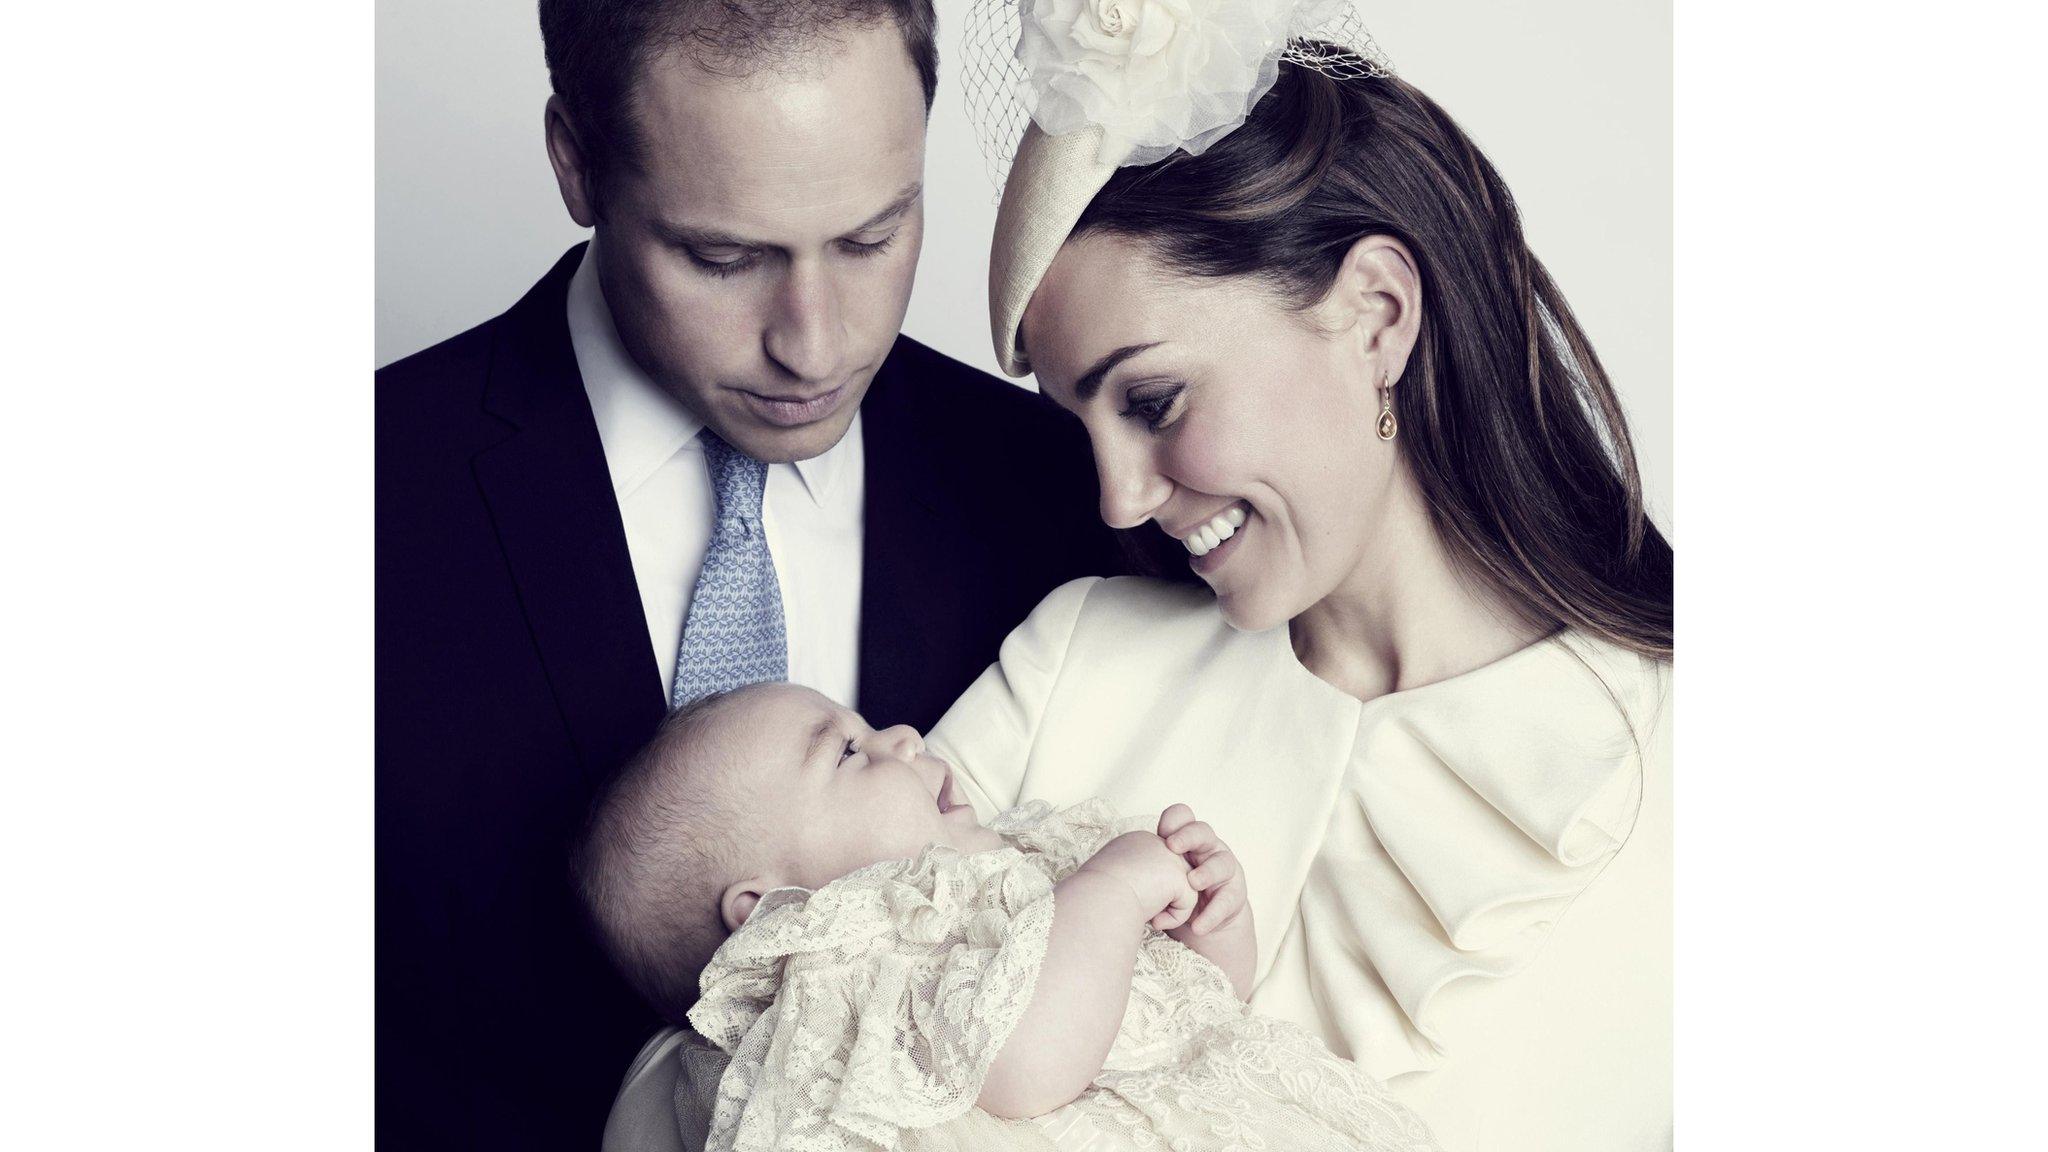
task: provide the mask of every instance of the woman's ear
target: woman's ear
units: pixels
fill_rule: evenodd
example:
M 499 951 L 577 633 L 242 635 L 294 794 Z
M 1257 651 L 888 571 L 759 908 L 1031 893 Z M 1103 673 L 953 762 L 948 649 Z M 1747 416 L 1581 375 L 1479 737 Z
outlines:
M 1364 361 L 1363 370 L 1373 388 L 1378 389 L 1384 381 L 1399 381 L 1419 333 L 1421 297 L 1420 274 L 1413 256 L 1401 241 L 1389 235 L 1377 234 L 1358 239 L 1346 253 L 1330 291 L 1319 307 L 1328 326 L 1351 344 L 1352 351 Z
M 546 104 L 544 114 L 544 130 L 547 149 L 565 207 L 576 224 L 585 228 L 593 227 L 596 221 L 593 173 L 588 169 L 588 160 L 564 103 L 559 95 L 551 95 Z
M 751 878 L 730 884 L 721 895 L 720 909 L 725 928 L 728 933 L 737 932 L 750 916 L 764 893 L 773 887 L 762 878 Z

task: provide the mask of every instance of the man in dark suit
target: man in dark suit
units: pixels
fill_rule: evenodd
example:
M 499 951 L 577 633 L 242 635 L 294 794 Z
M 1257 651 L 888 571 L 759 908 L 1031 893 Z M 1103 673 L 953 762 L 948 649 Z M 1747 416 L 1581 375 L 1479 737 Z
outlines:
M 877 724 L 931 725 L 1044 593 L 1068 578 L 1115 568 L 1081 431 L 1035 395 L 952 362 L 899 334 L 921 240 L 924 125 L 937 74 L 930 0 L 807 7 L 807 21 L 778 19 L 778 5 L 680 0 L 543 0 L 540 17 L 556 94 L 546 110 L 547 145 L 570 215 L 595 231 L 502 316 L 379 371 L 377 381 L 377 1125 L 381 1147 L 594 1148 L 625 1065 L 657 1022 L 608 969 L 579 920 L 567 878 L 567 849 L 596 787 L 655 730 L 684 681 L 698 683 L 732 646 L 730 574 L 756 557 L 749 587 L 770 589 L 759 619 L 738 622 L 787 675 L 838 696 Z

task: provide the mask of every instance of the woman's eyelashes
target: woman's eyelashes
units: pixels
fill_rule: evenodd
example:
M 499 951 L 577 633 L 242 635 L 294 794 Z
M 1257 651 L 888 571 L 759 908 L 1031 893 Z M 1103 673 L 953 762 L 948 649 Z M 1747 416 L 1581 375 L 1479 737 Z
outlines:
M 1126 393 L 1125 406 L 1119 415 L 1140 418 L 1154 431 L 1165 427 L 1176 416 L 1184 389 L 1180 384 L 1134 388 Z

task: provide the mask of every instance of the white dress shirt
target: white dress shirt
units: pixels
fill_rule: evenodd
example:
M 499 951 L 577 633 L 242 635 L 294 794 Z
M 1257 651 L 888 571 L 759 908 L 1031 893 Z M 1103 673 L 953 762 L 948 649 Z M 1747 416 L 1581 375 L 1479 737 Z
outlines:
M 665 693 L 672 688 L 682 630 L 714 524 L 717 506 L 706 460 L 697 436 L 704 423 L 647 375 L 628 355 L 617 334 L 596 273 L 594 240 L 572 279 L 567 298 L 567 319 L 575 356 L 592 409 L 622 517 L 636 582 Z M 826 453 L 812 459 L 768 466 L 762 519 L 784 606 L 790 681 L 811 686 L 834 701 L 854 708 L 858 681 L 858 636 L 863 557 L 864 459 L 861 418 L 857 413 L 846 435 Z

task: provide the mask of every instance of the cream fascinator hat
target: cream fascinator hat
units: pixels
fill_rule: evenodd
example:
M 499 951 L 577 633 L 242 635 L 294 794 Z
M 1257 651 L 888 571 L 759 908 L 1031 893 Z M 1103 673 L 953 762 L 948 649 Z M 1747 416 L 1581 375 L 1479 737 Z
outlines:
M 1275 82 L 1282 59 L 1341 79 L 1392 74 L 1346 0 L 977 0 L 966 25 L 967 101 L 992 175 L 1002 187 L 990 260 L 990 305 L 995 354 L 1005 373 L 1020 377 L 1031 370 L 1017 339 L 1023 313 L 1044 274 L 1087 206 L 1119 167 L 1154 163 L 1180 150 L 1196 156 L 1240 125 Z

